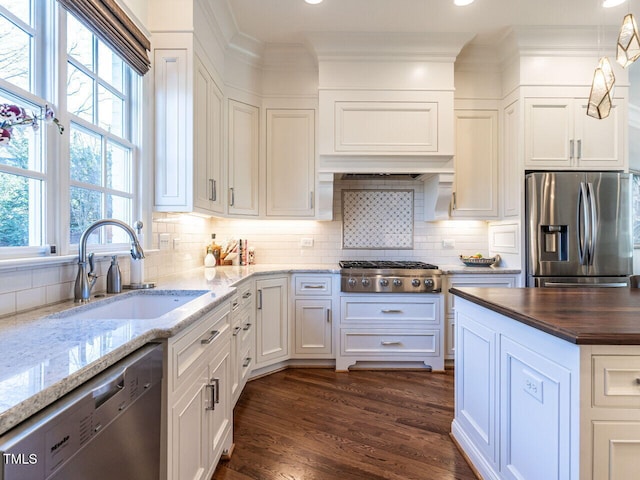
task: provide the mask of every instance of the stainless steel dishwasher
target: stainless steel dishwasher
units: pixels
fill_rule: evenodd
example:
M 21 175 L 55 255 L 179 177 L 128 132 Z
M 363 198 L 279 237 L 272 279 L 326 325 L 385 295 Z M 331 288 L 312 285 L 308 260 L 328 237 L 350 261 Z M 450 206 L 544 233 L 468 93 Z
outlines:
M 2 456 L 1 480 L 158 480 L 160 476 L 160 442 L 162 363 L 162 345 L 150 344 L 138 350 L 21 424 L 0 437 L 0 452 Z

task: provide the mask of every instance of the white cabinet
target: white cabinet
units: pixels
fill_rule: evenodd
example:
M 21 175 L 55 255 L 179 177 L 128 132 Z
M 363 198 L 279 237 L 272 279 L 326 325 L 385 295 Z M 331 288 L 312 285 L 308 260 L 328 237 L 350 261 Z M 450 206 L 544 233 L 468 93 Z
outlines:
M 255 297 L 253 280 L 248 280 L 237 286 L 238 291 L 231 301 L 231 355 L 230 359 L 231 367 L 231 394 L 232 404 L 235 405 L 245 385 L 254 362 L 255 342 L 254 330 L 255 320 Z
M 256 357 L 255 368 L 263 367 L 288 358 L 289 352 L 288 292 L 288 277 L 277 277 L 256 280 Z
M 168 480 L 197 479 L 209 479 L 224 450 L 229 450 L 232 442 L 231 375 L 230 354 L 230 313 L 229 304 L 225 303 L 187 329 L 168 341 L 167 386 L 167 476 Z
M 292 282 L 295 294 L 294 299 L 294 344 L 292 358 L 333 358 L 333 317 L 334 313 L 333 302 L 333 277 L 329 275 L 294 275 Z
M 454 187 L 452 209 L 451 213 L 452 217 L 482 219 L 497 218 L 499 214 L 498 195 L 498 114 L 497 110 L 455 110 L 455 134 L 456 146 Z
M 258 107 L 230 99 L 228 103 L 228 210 L 229 215 L 254 216 L 259 215 L 259 111 Z
M 155 131 L 155 209 L 159 211 L 189 212 L 194 211 L 209 214 L 222 212 L 223 205 L 220 193 L 222 174 L 222 93 L 215 80 L 211 68 L 207 67 L 195 51 L 194 35 L 181 33 L 154 33 L 154 41 Z
M 520 117 L 520 102 L 514 101 L 505 107 L 503 111 L 503 125 L 502 144 L 503 148 L 500 163 L 500 188 L 502 211 L 503 218 L 515 217 L 519 217 L 521 213 L 520 207 L 523 188 L 524 183 L 523 178 L 523 174 L 521 150 L 520 129 L 521 122 Z
M 444 276 L 445 285 L 442 290 L 448 293 L 445 294 L 445 358 L 450 359 L 454 357 L 455 351 L 455 308 L 456 296 L 447 292 L 450 288 L 469 287 L 490 287 L 513 288 L 518 286 L 518 276 L 510 274 L 457 274 Z
M 580 347 L 516 321 L 463 299 L 456 300 L 456 318 L 457 346 L 455 362 L 455 416 L 452 426 L 452 434 L 482 478 L 505 479 L 530 479 L 573 480 L 584 479 L 579 470 L 580 440 L 579 416 L 581 407 L 579 389 L 584 375 L 580 375 Z
M 339 335 L 336 356 L 336 371 L 346 371 L 352 365 L 359 361 L 406 362 L 422 362 L 435 370 L 444 370 L 442 294 L 401 294 L 395 295 L 347 294 L 341 296 L 340 302 Z
M 315 109 L 267 109 L 266 136 L 266 215 L 277 217 L 314 217 L 315 190 Z
M 525 138 L 525 169 L 564 169 L 571 168 L 594 169 L 624 169 L 627 163 L 626 144 L 626 109 L 624 100 L 614 98 L 611 114 L 606 119 L 598 120 L 586 115 L 588 98 L 557 98 L 525 98 L 524 108 Z

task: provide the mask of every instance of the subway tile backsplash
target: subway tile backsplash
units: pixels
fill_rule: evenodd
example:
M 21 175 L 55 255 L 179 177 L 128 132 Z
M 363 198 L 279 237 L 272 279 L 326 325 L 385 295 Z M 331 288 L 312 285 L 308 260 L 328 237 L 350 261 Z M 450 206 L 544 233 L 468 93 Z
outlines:
M 212 219 L 197 216 L 160 213 L 154 214 L 152 229 L 144 233 L 152 237 L 144 242 L 152 248 L 146 250 L 144 279 L 149 280 L 203 265 L 205 247 L 211 240 L 211 233 L 216 233 L 218 244 L 230 238 L 248 239 L 249 245 L 255 248 L 256 263 L 289 265 L 318 264 L 336 267 L 340 259 L 380 259 L 417 260 L 442 265 L 459 265 L 459 253 L 488 252 L 488 234 L 486 221 L 458 221 L 424 222 L 424 201 L 421 181 L 336 181 L 334 188 L 334 220 L 326 222 L 307 220 L 262 220 Z M 342 189 L 397 190 L 413 190 L 413 249 L 342 249 Z M 76 259 L 64 264 L 4 269 L 0 270 L 0 317 L 73 298 L 73 288 L 77 270 Z M 100 276 L 93 292 L 104 292 L 106 288 L 106 274 L 110 265 L 109 256 L 97 258 L 96 270 Z M 118 257 L 124 284 L 129 282 L 129 255 Z M 167 234 L 169 242 L 166 249 L 160 249 L 159 234 Z M 443 249 L 443 240 L 452 241 L 455 248 Z M 314 244 L 309 247 L 301 246 L 303 239 L 311 239 Z M 395 215 L 392 210 L 386 215 Z

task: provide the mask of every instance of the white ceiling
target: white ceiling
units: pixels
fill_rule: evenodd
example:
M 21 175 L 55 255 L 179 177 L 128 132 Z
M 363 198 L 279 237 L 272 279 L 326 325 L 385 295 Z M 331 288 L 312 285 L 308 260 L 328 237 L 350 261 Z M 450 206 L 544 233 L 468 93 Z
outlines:
M 227 0 L 240 32 L 262 43 L 304 43 L 311 32 L 359 32 L 396 33 L 449 32 L 477 34 L 476 41 L 481 43 L 490 42 L 510 26 L 561 25 L 591 26 L 619 25 L 630 8 L 627 4 L 608 9 L 601 8 L 601 0 L 477 0 L 467 7 L 455 7 L 452 0 L 325 0 L 319 5 L 308 5 L 302 0 Z M 638 11 L 633 13 L 640 14 L 640 6 L 636 5 Z

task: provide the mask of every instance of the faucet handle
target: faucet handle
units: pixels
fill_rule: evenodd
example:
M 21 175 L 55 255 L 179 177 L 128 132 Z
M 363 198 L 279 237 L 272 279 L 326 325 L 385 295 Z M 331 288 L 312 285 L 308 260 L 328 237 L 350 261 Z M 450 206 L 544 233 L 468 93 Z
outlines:
M 90 268 L 89 275 L 92 275 L 94 271 L 94 252 L 93 252 L 88 255 L 88 259 Z

